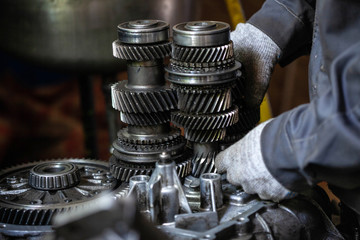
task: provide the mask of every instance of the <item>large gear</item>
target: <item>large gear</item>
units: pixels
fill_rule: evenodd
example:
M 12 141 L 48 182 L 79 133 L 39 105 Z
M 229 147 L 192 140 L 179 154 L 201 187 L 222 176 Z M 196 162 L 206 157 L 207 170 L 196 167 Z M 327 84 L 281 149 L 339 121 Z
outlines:
M 148 61 L 152 60 L 161 59 L 167 57 L 171 54 L 171 44 L 170 42 L 166 42 L 150 45 L 130 45 L 121 43 L 119 40 L 117 40 L 113 42 L 113 53 L 114 57 L 126 60 L 135 61 Z
M 128 81 L 122 81 L 112 85 L 111 89 L 112 97 L 112 104 L 113 108 L 119 111 L 129 113 L 149 113 L 170 111 L 171 110 L 176 109 L 177 98 L 173 90 L 164 86 L 163 88 L 153 89 L 145 91 L 143 90 L 130 89 L 126 87 Z
M 232 103 L 231 89 L 233 85 L 232 83 L 219 86 L 217 88 L 203 87 L 202 88 L 190 86 L 173 84 L 171 87 L 176 91 L 178 98 L 178 109 L 183 112 L 188 113 L 215 113 L 224 111 L 230 108 Z
M 126 113 L 121 112 L 120 115 L 120 119 L 121 121 L 130 125 L 137 125 L 142 126 L 157 125 L 167 123 L 170 121 L 170 112 L 166 112 L 146 113 L 142 114 Z
M 114 177 L 121 181 L 128 182 L 131 177 L 137 175 L 146 175 L 150 176 L 155 168 L 155 164 L 130 164 L 126 162 L 120 160 L 113 156 L 110 159 L 110 170 Z M 176 163 L 176 171 L 179 177 L 182 179 L 191 173 L 191 168 L 192 162 L 191 158 L 189 158 L 188 154 L 184 154 L 185 158 L 181 157 L 185 160 L 178 160 L 178 163 Z
M 108 166 L 106 162 L 84 159 L 61 159 L 57 160 L 44 161 L 28 163 L 5 169 L 0 172 L 0 222 L 5 224 L 26 225 L 36 226 L 39 225 L 49 225 L 54 215 L 59 212 L 65 212 L 87 204 L 96 202 L 96 199 L 113 190 L 117 187 L 117 181 L 108 171 Z M 34 188 L 29 184 L 29 176 L 31 169 L 37 166 L 43 166 L 44 162 L 49 175 L 55 175 L 63 169 L 55 167 L 60 163 L 69 163 L 75 165 L 79 170 L 81 181 L 75 186 L 64 187 L 59 190 L 42 190 Z
M 238 107 L 234 104 L 230 109 L 225 112 L 218 113 L 214 114 L 199 114 L 201 115 L 188 114 L 180 112 L 173 112 L 171 117 L 174 124 L 178 126 L 184 127 L 185 129 L 202 130 L 209 130 L 220 129 L 228 127 L 234 125 L 238 120 Z
M 173 44 L 172 51 L 172 58 L 177 61 L 181 62 L 196 63 L 207 63 L 218 62 L 226 60 L 233 58 L 233 44 L 231 41 L 227 44 L 222 46 L 209 47 L 203 48 L 205 47 L 186 47 L 180 46 L 176 44 Z

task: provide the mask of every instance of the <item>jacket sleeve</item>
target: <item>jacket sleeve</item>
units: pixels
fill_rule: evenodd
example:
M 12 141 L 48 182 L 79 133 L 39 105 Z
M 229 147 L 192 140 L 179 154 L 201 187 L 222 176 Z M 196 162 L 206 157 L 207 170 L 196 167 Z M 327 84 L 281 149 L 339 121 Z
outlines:
M 309 53 L 311 48 L 314 17 L 315 15 L 315 0 L 267 0 L 263 5 L 261 9 L 250 18 L 248 22 L 264 32 L 266 34 L 279 46 L 282 51 L 282 56 L 280 56 L 279 63 L 283 66 L 289 63 L 299 56 Z
M 310 184 L 325 181 L 336 188 L 352 191 L 360 188 L 360 42 L 356 42 L 334 59 L 329 69 L 330 87 L 328 91 L 312 102 L 298 107 L 279 116 L 266 126 L 261 136 L 261 144 L 262 152 L 266 166 L 274 177 L 287 188 L 294 191 L 300 191 Z

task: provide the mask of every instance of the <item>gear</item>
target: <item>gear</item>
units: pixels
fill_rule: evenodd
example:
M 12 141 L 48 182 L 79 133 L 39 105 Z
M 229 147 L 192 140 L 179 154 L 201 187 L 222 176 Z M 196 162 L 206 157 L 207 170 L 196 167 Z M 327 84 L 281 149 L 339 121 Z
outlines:
M 65 212 L 95 202 L 98 197 L 109 191 L 113 191 L 117 186 L 117 181 L 108 171 L 108 166 L 106 162 L 82 159 L 61 159 L 55 160 L 28 163 L 5 169 L 0 172 L 0 222 L 8 224 L 37 226 L 38 225 L 50 225 L 54 215 L 59 212 Z M 48 168 L 51 164 L 53 170 L 55 165 L 61 163 L 68 163 L 76 165 L 79 171 L 81 181 L 75 186 L 66 189 L 46 191 L 37 189 L 30 186 L 28 177 L 30 172 L 34 167 L 43 165 L 46 162 Z M 56 174 L 50 171 L 48 175 Z
M 146 126 L 153 125 L 157 125 L 169 122 L 170 120 L 170 112 L 165 112 L 147 113 L 141 114 L 125 113 L 121 112 L 120 115 L 120 119 L 121 121 L 130 125 Z
M 178 106 L 179 110 L 185 113 L 212 113 L 225 111 L 231 107 L 232 103 L 231 89 L 234 84 L 233 83 L 220 86 L 216 88 L 208 87 L 198 87 L 188 86 L 173 84 L 170 86 L 177 92 L 178 100 Z
M 117 58 L 126 60 L 135 61 L 148 61 L 152 60 L 161 59 L 167 57 L 171 54 L 171 43 L 169 42 L 165 42 L 156 44 L 148 45 L 130 45 L 121 43 L 119 40 L 117 40 L 113 42 L 113 56 Z
M 174 59 L 170 59 L 170 63 L 174 66 L 183 68 L 184 70 L 191 71 L 202 71 L 209 72 L 229 68 L 233 66 L 235 62 L 235 58 L 232 58 L 221 61 L 215 62 L 195 63 L 184 62 L 178 61 Z
M 41 190 L 57 190 L 69 188 L 76 186 L 80 181 L 80 173 L 78 168 L 75 164 L 71 163 L 64 163 L 58 162 L 54 163 L 50 162 L 39 164 L 34 167 L 30 170 L 29 177 L 29 185 L 34 188 Z
M 203 173 L 214 173 L 216 172 L 215 163 L 215 159 L 217 152 L 210 152 L 206 153 L 197 153 L 193 156 L 192 161 L 193 165 L 192 170 L 192 176 L 199 178 Z
M 123 81 L 113 84 L 111 88 L 112 100 L 112 104 L 113 108 L 122 112 L 131 113 L 144 113 L 163 112 L 172 110 L 176 109 L 177 99 L 175 94 L 172 89 L 168 88 L 163 88 L 147 90 L 146 91 L 142 90 L 141 91 L 137 90 L 128 89 L 126 86 L 129 81 Z
M 157 144 L 163 143 L 167 143 L 176 139 L 180 137 L 181 133 L 179 129 L 171 127 L 169 131 L 165 134 L 157 134 L 155 133 L 151 135 L 137 134 L 133 134 L 129 133 L 128 127 L 123 127 L 125 128 L 120 129 L 118 133 L 118 136 L 119 140 L 124 142 L 125 143 L 129 143 L 138 145 Z M 145 128 L 151 128 L 151 126 L 147 127 Z M 156 132 L 156 129 L 152 130 Z
M 128 182 L 131 177 L 137 175 L 146 175 L 150 176 L 155 168 L 155 164 L 130 164 L 121 160 L 116 158 L 115 156 L 111 156 L 110 161 L 110 171 L 118 180 Z M 191 158 L 189 158 L 188 154 L 184 154 L 181 158 L 186 160 L 179 159 L 176 165 L 176 172 L 180 178 L 184 178 L 191 173 Z
M 181 112 L 175 112 L 171 114 L 172 121 L 175 125 L 183 127 L 186 129 L 203 130 L 209 130 L 220 129 L 228 127 L 235 124 L 238 120 L 238 108 L 235 104 L 230 109 L 225 112 L 218 113 L 214 114 L 209 114 L 197 115 L 185 114 Z
M 185 138 L 190 141 L 195 142 L 203 143 L 208 142 L 214 142 L 223 140 L 225 137 L 226 131 L 225 127 L 224 129 L 206 130 L 199 130 L 185 129 Z
M 195 63 L 205 63 L 218 62 L 226 60 L 233 58 L 233 43 L 230 41 L 227 45 L 212 47 L 184 47 L 174 44 L 172 48 L 172 59 L 182 62 Z

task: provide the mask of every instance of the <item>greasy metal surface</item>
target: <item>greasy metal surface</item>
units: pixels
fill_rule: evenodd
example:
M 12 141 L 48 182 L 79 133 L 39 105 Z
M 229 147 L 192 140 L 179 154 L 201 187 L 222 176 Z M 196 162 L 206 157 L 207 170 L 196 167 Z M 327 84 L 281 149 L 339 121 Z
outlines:
M 7 51 L 11 55 L 23 58 L 37 64 L 62 70 L 81 71 L 85 73 L 94 72 L 115 72 L 125 68 L 125 63 L 113 58 L 110 45 L 117 35 L 116 27 L 119 23 L 139 19 L 160 19 L 172 24 L 199 18 L 199 8 L 200 2 L 189 0 L 134 0 L 130 1 L 120 0 L 108 0 L 104 1 L 88 0 L 71 1 L 67 0 L 52 1 L 42 0 L 29 1 L 23 0 L 14 1 L 4 0 L 0 9 L 0 26 L 3 30 L 0 40 L 0 48 Z

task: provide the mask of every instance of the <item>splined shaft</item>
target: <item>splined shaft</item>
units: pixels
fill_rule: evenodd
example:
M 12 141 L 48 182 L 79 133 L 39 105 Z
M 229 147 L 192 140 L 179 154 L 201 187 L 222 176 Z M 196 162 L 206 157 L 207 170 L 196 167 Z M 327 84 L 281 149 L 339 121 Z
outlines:
M 127 61 L 128 80 L 120 81 L 111 87 L 113 107 L 120 112 L 120 120 L 129 125 L 119 131 L 117 140 L 113 143 L 112 154 L 110 161 L 110 172 L 118 179 L 122 181 L 128 181 L 131 176 L 142 174 L 151 175 L 161 152 L 167 152 L 176 163 L 176 169 L 180 177 L 184 177 L 191 171 L 191 161 L 185 153 L 185 141 L 178 129 L 170 127 L 170 112 L 177 109 L 177 98 L 175 92 L 165 83 L 163 63 L 165 58 L 171 54 L 171 44 L 169 40 L 169 25 L 163 21 L 153 20 L 139 20 L 118 24 L 118 40 L 113 42 L 113 56 Z
M 185 134 L 185 138 L 190 141 L 194 151 L 192 162 L 193 162 L 192 176 L 199 177 L 202 173 L 215 172 L 214 159 L 219 149 L 219 143 L 225 139 L 226 133 L 226 128 L 235 125 L 238 121 L 239 108 L 233 104 L 231 93 L 237 79 L 241 74 L 240 70 L 241 64 L 234 60 L 233 46 L 230 40 L 230 28 L 228 24 L 222 22 L 208 21 L 197 21 L 195 22 L 181 23 L 174 26 L 173 31 L 174 40 L 173 44 L 172 57 L 170 64 L 166 69 L 166 77 L 172 84 L 172 88 L 177 91 L 179 111 L 173 112 L 171 118 L 173 123 L 178 126 L 184 128 Z

